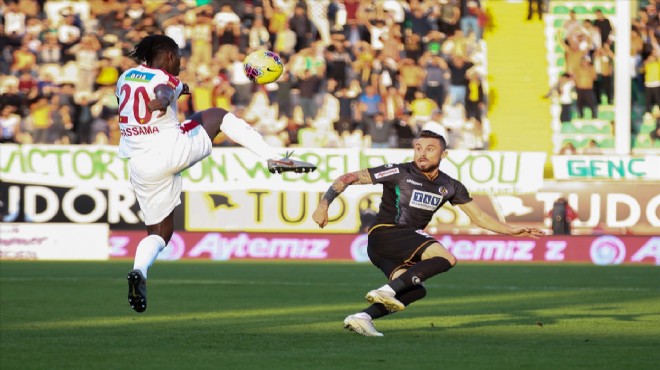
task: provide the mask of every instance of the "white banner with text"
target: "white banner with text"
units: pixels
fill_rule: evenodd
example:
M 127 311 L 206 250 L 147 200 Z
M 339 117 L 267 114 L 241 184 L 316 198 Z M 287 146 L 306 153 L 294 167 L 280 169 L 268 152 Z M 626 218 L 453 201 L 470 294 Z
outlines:
M 317 171 L 305 174 L 285 173 L 280 175 L 270 173 L 265 162 L 245 148 L 214 148 L 212 154 L 183 173 L 183 191 L 240 190 L 265 187 L 272 190 L 325 191 L 335 179 L 345 173 L 389 163 L 412 161 L 413 149 L 328 149 L 298 148 L 293 156 L 319 166 Z M 90 145 L 27 145 L 3 144 L 0 148 L 0 180 L 5 182 L 59 186 L 88 186 L 104 189 L 129 186 L 128 175 L 128 160 L 117 157 L 117 147 Z M 451 150 L 441 164 L 441 170 L 465 184 L 472 193 L 518 194 L 537 192 L 543 185 L 543 169 L 546 156 L 545 152 L 502 152 Z
M 552 156 L 552 160 L 554 171 L 554 178 L 561 180 L 568 179 L 573 180 L 596 179 L 616 179 L 639 180 L 660 180 L 660 155 L 649 155 L 637 157 L 629 156 L 607 156 L 601 155 L 595 156 L 591 156 L 569 155 L 571 156 Z
M 110 232 L 108 224 L 73 224 L 51 223 L 47 224 L 25 223 L 0 223 L 0 259 L 5 260 L 13 259 L 32 260 L 107 260 L 110 254 L 109 241 Z

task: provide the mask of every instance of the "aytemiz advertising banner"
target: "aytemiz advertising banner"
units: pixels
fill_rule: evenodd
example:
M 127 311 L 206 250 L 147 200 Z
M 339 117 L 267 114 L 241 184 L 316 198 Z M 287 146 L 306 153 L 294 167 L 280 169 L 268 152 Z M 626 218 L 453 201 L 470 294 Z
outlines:
M 592 263 L 598 265 L 634 264 L 638 263 L 660 265 L 660 237 L 626 236 L 588 236 L 542 237 L 537 240 L 496 235 L 469 236 L 463 235 L 437 235 L 437 239 L 461 261 L 500 262 L 559 262 Z M 272 234 L 250 233 L 203 233 L 181 232 L 176 234 L 158 258 L 165 260 L 199 259 L 224 261 L 231 260 L 341 260 L 363 262 L 369 261 L 367 254 L 367 234 Z M 144 232 L 119 232 L 115 231 L 110 238 L 111 258 L 133 258 L 138 244 L 144 236 Z
M 44 224 L 22 223 L 0 223 L 0 260 L 19 259 L 26 260 L 107 260 L 109 256 L 109 237 L 110 233 L 107 224 Z
M 276 175 L 270 173 L 265 162 L 245 148 L 214 148 L 211 155 L 182 174 L 184 191 L 205 191 L 245 189 L 267 186 L 268 190 L 325 191 L 335 179 L 345 173 L 389 163 L 411 161 L 413 149 L 332 149 L 302 148 L 296 149 L 295 156 L 319 166 L 316 172 L 304 174 L 287 173 Z M 91 186 L 102 189 L 128 186 L 128 162 L 117 157 L 117 147 L 111 146 L 77 145 L 73 146 L 55 145 L 27 145 L 3 144 L 0 148 L 0 181 L 6 182 L 68 187 L 75 186 Z M 544 164 L 546 156 L 545 152 L 493 152 L 452 150 L 441 165 L 443 171 L 462 182 L 474 193 L 528 193 L 537 191 L 542 185 Z
M 660 180 L 660 155 L 647 155 L 638 157 L 624 156 L 589 156 L 571 155 L 569 156 L 553 156 L 552 160 L 554 172 L 554 178 L 562 180 L 567 179 L 575 180 L 594 179 L 621 179 L 644 180 Z

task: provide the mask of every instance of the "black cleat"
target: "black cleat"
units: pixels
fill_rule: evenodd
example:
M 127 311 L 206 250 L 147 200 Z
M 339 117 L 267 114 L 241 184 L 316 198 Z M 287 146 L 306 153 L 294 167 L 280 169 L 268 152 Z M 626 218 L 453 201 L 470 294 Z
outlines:
M 138 269 L 130 271 L 127 277 L 129 290 L 128 291 L 128 301 L 130 305 L 135 311 L 140 313 L 145 311 L 147 306 L 147 295 L 146 280 Z
M 310 163 L 291 159 L 290 157 L 294 151 L 285 153 L 285 157 L 279 160 L 268 159 L 268 170 L 272 173 L 292 172 L 299 173 L 304 173 L 313 172 L 317 167 Z

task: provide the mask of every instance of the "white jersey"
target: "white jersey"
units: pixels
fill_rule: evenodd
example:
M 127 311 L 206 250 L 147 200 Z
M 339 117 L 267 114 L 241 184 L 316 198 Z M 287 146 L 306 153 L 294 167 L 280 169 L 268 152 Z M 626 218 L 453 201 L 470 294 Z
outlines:
M 169 141 L 173 135 L 179 135 L 181 131 L 177 113 L 177 100 L 172 101 L 169 108 L 165 113 L 161 111 L 151 113 L 147 108 L 147 103 L 156 98 L 154 90 L 158 85 L 167 85 L 175 89 L 175 98 L 181 94 L 184 85 L 177 78 L 162 70 L 141 65 L 124 72 L 118 79 L 116 93 L 119 105 L 118 111 L 121 136 L 119 147 L 119 158 L 130 158 L 160 143 Z

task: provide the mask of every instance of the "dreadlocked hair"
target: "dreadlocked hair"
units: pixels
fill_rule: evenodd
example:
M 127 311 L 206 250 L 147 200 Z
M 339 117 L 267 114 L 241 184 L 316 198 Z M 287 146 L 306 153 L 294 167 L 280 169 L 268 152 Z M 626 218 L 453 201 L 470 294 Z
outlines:
M 145 63 L 150 66 L 154 59 L 159 53 L 167 51 L 176 51 L 179 47 L 173 39 L 165 35 L 150 35 L 142 39 L 127 56 L 139 63 Z

